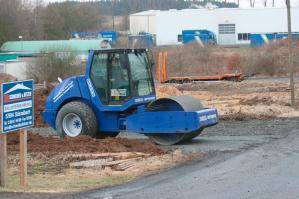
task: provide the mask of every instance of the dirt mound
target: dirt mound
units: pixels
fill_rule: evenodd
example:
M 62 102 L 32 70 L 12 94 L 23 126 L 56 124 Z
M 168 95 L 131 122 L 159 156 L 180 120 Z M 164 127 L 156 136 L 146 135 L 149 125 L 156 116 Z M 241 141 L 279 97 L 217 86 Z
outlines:
M 163 154 L 163 150 L 159 149 L 154 143 L 148 140 L 131 140 L 123 138 L 111 138 L 100 140 L 94 139 L 90 137 L 86 136 L 82 136 L 77 138 L 67 138 L 63 139 L 56 137 L 51 136 L 47 137 L 44 137 L 37 134 L 29 133 L 28 136 L 28 153 L 42 153 L 49 157 L 57 155 L 61 153 L 107 153 L 130 152 L 139 152 L 156 155 Z M 8 135 L 8 147 L 10 152 L 18 152 L 19 148 L 19 135 L 14 133 Z
M 275 104 L 278 104 L 284 106 L 291 106 L 290 103 L 286 102 L 280 102 L 274 99 L 273 97 L 269 96 L 254 96 L 254 97 L 246 99 L 241 99 L 239 103 L 241 105 L 245 105 L 252 106 L 260 104 L 268 106 Z
M 191 95 L 201 100 L 206 107 L 214 107 L 218 109 L 220 115 L 220 119 L 225 120 L 245 120 L 258 119 L 263 120 L 280 117 L 298 117 L 299 112 L 292 109 L 290 105 L 290 94 L 289 83 L 285 81 L 280 81 L 273 79 L 268 80 L 264 79 L 262 80 L 250 80 L 236 83 L 234 82 L 202 82 L 191 84 L 180 84 L 173 85 L 184 95 Z M 295 92 L 298 93 L 299 89 Z M 299 82 L 296 82 L 297 85 Z
M 39 88 L 35 90 L 34 102 L 35 114 L 35 127 L 44 127 L 45 125 L 43 121 L 43 112 L 45 108 L 45 103 L 47 99 L 48 96 L 53 88 L 53 86 L 49 86 L 47 89 L 43 88 Z
M 230 95 L 233 94 L 244 94 L 256 92 L 260 93 L 269 92 L 285 92 L 289 90 L 289 86 L 288 83 L 276 82 L 266 81 L 250 80 L 252 81 L 234 82 L 225 81 L 211 82 L 203 82 L 192 84 L 176 84 L 175 86 L 180 92 L 189 91 L 208 91 L 217 94 L 225 95 L 224 94 Z
M 182 92 L 181 92 L 174 86 L 170 84 L 157 84 L 156 87 L 156 93 L 158 98 L 166 97 L 171 96 L 178 96 L 182 95 Z
M 230 120 L 239 121 L 245 121 L 257 119 L 260 120 L 267 120 L 275 118 L 277 116 L 272 112 L 268 110 L 266 112 L 262 113 L 252 113 L 240 110 L 236 112 L 232 111 L 230 112 L 232 113 L 220 115 L 220 120 L 225 121 L 232 121 Z

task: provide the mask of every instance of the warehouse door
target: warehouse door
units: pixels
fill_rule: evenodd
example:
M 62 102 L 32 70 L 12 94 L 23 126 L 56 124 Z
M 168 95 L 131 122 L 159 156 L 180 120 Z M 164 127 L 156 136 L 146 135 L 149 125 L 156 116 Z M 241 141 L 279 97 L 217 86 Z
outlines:
M 236 31 L 235 24 L 219 24 L 218 29 L 219 27 L 219 39 L 218 43 L 221 45 L 235 45 L 236 43 Z

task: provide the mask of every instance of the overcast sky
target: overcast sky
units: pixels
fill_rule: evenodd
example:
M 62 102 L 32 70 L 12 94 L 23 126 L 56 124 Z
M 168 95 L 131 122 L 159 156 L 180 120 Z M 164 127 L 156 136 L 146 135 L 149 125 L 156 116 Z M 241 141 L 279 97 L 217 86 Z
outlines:
M 250 5 L 249 0 L 240 0 L 241 4 L 240 6 L 244 8 L 249 7 L 250 7 Z M 285 0 L 275 0 L 276 7 L 285 7 Z M 263 2 L 266 0 L 256 0 L 256 7 L 263 7 Z M 298 7 L 299 5 L 299 0 L 291 0 L 292 4 L 292 6 L 294 6 Z M 66 0 L 44 0 L 47 2 L 61 2 Z M 272 0 L 267 0 L 268 7 L 272 7 Z M 227 0 L 230 2 L 237 2 L 237 0 Z M 78 0 L 81 1 L 91 1 L 89 0 Z M 31 0 L 33 1 L 35 0 Z M 162 1 L 164 0 L 160 0 Z

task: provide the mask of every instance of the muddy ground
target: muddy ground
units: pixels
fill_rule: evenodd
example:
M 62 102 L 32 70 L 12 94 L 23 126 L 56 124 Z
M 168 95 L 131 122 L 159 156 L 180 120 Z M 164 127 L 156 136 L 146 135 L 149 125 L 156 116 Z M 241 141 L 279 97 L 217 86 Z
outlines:
M 116 138 L 98 139 L 94 139 L 88 136 L 83 136 L 75 138 L 66 138 L 62 139 L 56 136 L 50 135 L 46 137 L 36 134 L 30 132 L 28 135 L 28 153 L 44 153 L 47 157 L 51 157 L 63 153 L 107 153 L 130 152 L 141 152 L 149 154 L 156 155 L 164 154 L 165 152 L 157 147 L 154 143 L 148 140 L 129 140 L 125 138 Z M 17 153 L 19 149 L 19 138 L 18 134 L 9 134 L 8 137 L 8 149 L 10 153 Z
M 158 147 L 144 136 L 140 135 L 123 133 L 116 138 L 111 138 L 104 140 L 97 140 L 87 137 L 81 137 L 73 139 L 67 138 L 63 140 L 55 136 L 55 132 L 48 128 L 35 128 L 29 135 L 28 143 L 29 157 L 28 168 L 30 179 L 27 191 L 36 192 L 74 192 L 115 185 L 124 183 L 145 175 L 165 169 L 172 168 L 192 159 L 206 158 L 221 153 L 229 153 L 233 151 L 240 151 L 283 137 L 284 133 L 298 128 L 298 112 L 292 110 L 290 105 L 289 86 L 288 81 L 264 80 L 249 80 L 241 82 L 203 82 L 188 84 L 166 84 L 157 86 L 158 97 L 166 97 L 170 95 L 191 95 L 201 100 L 206 107 L 218 107 L 221 121 L 219 125 L 206 129 L 202 135 L 191 142 L 181 145 L 169 147 Z M 12 133 L 9 137 L 9 173 L 11 178 L 8 191 L 19 191 L 23 190 L 18 185 L 18 137 Z M 97 160 L 106 161 L 108 157 L 109 161 L 129 160 L 129 165 L 123 165 L 126 169 L 122 170 L 115 166 L 78 168 L 71 167 L 72 163 Z M 35 109 L 38 113 L 36 117 L 37 127 L 43 127 L 41 116 L 45 100 L 50 90 L 38 89 L 36 97 Z
M 151 175 L 132 182 L 119 187 L 115 187 L 104 189 L 97 189 L 87 192 L 70 194 L 44 193 L 29 194 L 5 193 L 0 194 L 0 198 L 6 198 L 10 199 L 19 198 L 63 198 L 67 199 L 72 198 L 118 198 L 122 196 L 129 197 L 136 192 L 142 194 L 142 190 L 146 190 L 155 187 L 155 191 L 151 195 L 152 198 L 159 198 L 158 192 L 164 191 L 155 184 L 163 185 L 164 183 L 169 182 L 176 184 L 179 184 L 178 179 L 186 178 L 195 172 L 201 172 L 206 173 L 207 169 L 213 170 L 218 165 L 224 163 L 234 157 L 260 147 L 266 144 L 271 144 L 278 140 L 283 139 L 292 131 L 299 128 L 298 118 L 277 118 L 279 119 L 261 120 L 235 121 L 223 121 L 217 126 L 205 130 L 203 135 L 197 138 L 191 142 L 176 146 L 163 148 L 166 150 L 182 150 L 182 153 L 193 153 L 197 152 L 204 153 L 204 156 L 195 158 L 188 163 L 181 166 L 177 166 L 160 174 Z M 142 140 L 146 137 L 129 134 L 123 134 L 122 136 L 128 137 L 130 139 L 138 139 Z M 200 192 L 202 186 L 198 185 L 191 190 L 199 190 Z M 100 172 L 97 171 L 93 174 L 99 177 L 101 176 L 94 174 Z M 185 193 L 181 191 L 178 195 Z M 103 175 L 101 180 L 105 180 Z M 217 178 L 213 180 L 217 183 Z M 243 165 L 247 165 L 245 161 Z M 138 198 L 133 196 L 130 198 Z M 266 159 L 270 158 L 265 156 Z M 160 161 L 164 161 L 162 158 Z M 236 179 L 240 176 L 236 176 Z M 147 195 L 141 195 L 145 197 Z
M 30 192 L 74 192 L 85 191 L 94 188 L 103 187 L 121 184 L 132 180 L 140 176 L 147 175 L 153 172 L 172 167 L 197 157 L 203 156 L 203 153 L 197 153 L 183 154 L 181 150 L 168 148 L 160 148 L 148 139 L 140 139 L 136 138 L 130 139 L 121 136 L 116 138 L 109 138 L 102 140 L 94 139 L 87 136 L 83 136 L 76 138 L 66 138 L 62 139 L 54 135 L 53 131 L 48 134 L 43 133 L 43 135 L 39 135 L 40 128 L 37 132 L 28 134 L 28 164 L 29 184 L 26 190 Z M 12 133 L 8 135 L 8 172 L 9 178 L 7 188 L 3 189 L 0 188 L 0 192 L 5 191 L 16 192 L 23 191 L 23 188 L 19 186 L 18 172 L 19 160 L 19 138 L 18 134 Z

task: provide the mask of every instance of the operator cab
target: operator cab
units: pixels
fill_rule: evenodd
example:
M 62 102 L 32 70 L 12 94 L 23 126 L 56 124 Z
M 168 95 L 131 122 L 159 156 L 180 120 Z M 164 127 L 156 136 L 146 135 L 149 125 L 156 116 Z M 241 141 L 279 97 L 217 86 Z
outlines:
M 152 62 L 146 49 L 111 49 L 105 50 L 94 51 L 93 54 L 91 68 L 87 69 L 90 71 L 90 78 L 103 105 L 121 105 L 133 98 L 137 98 L 155 95 L 154 83 L 151 70 Z

